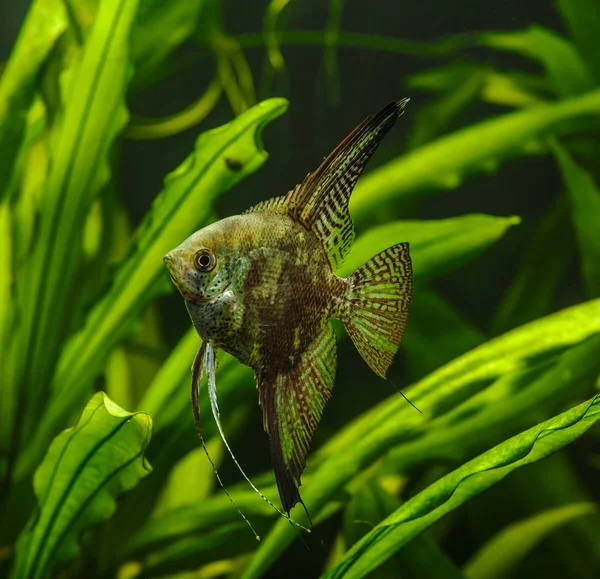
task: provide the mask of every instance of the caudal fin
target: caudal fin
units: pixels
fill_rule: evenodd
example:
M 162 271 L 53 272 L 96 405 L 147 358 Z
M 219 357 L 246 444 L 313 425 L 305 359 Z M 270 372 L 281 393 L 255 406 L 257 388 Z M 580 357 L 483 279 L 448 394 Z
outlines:
M 384 378 L 398 348 L 404 332 L 412 293 L 412 269 L 408 243 L 401 243 L 391 247 L 375 256 L 354 272 L 348 279 L 349 284 L 345 314 L 342 320 L 347 331 L 360 354 L 374 372 Z

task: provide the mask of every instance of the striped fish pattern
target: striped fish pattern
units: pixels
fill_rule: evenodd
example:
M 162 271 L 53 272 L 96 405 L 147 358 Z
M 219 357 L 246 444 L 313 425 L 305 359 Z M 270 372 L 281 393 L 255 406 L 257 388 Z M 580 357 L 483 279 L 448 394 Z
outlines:
M 354 228 L 347 204 L 354 186 L 380 142 L 394 124 L 407 101 L 392 102 L 376 115 L 366 119 L 327 157 L 318 169 L 287 194 L 262 202 L 241 215 L 225 218 L 197 232 L 164 257 L 170 276 L 184 298 L 190 317 L 203 343 L 194 363 L 192 401 L 199 434 L 198 384 L 203 372 L 207 373 L 212 410 L 222 435 L 214 380 L 215 350 L 225 350 L 255 371 L 264 428 L 268 436 L 272 462 L 282 505 L 286 513 L 301 500 L 299 490 L 311 441 L 332 392 L 337 364 L 335 335 L 329 319 L 340 319 L 362 357 L 375 373 L 384 378 L 400 344 L 406 324 L 412 290 L 412 274 L 408 243 L 397 244 L 378 254 L 345 279 L 335 274 L 354 241 Z

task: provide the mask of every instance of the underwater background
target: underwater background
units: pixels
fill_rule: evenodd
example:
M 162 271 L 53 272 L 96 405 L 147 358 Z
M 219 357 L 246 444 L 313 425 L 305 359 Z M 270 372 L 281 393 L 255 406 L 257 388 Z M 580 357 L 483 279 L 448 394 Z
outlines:
M 600 18 L 597 0 L 420 2 L 171 0 L 13 0 L 0 3 L 0 571 L 2 577 L 297 577 L 596 577 L 600 570 L 599 455 L 600 295 Z M 200 341 L 162 263 L 162 256 L 198 228 L 294 188 L 364 117 L 405 96 L 411 101 L 370 162 L 350 201 L 358 238 L 341 275 L 393 243 L 409 241 L 416 279 L 406 335 L 388 377 L 423 413 L 415 411 L 389 383 L 374 376 L 340 329 L 336 387 L 315 435 L 301 491 L 316 528 L 302 537 L 253 493 L 223 449 L 203 391 L 201 420 L 223 483 L 263 538 L 258 543 L 221 489 L 198 441 L 189 404 L 190 366 Z M 226 356 L 216 376 L 222 420 L 238 461 L 269 499 L 278 502 L 252 372 Z M 307 522 L 299 506 L 291 517 Z

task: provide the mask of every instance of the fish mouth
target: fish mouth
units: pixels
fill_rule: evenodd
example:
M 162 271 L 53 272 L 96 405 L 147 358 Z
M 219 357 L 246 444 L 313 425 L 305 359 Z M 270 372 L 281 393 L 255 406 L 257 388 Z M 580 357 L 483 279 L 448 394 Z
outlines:
M 218 294 L 212 297 L 205 297 L 207 298 L 194 296 L 186 299 L 195 303 L 201 303 L 203 304 L 216 302 L 231 286 L 231 282 L 229 282 L 223 290 Z

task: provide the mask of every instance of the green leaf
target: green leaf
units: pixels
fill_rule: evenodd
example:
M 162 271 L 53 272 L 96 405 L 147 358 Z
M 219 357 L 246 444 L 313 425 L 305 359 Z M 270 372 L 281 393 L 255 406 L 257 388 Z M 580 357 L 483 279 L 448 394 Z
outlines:
M 572 220 L 578 243 L 583 276 L 589 298 L 600 296 L 600 188 L 589 173 L 576 164 L 564 147 L 555 142 L 552 146 L 563 178 L 570 203 Z
M 109 179 L 109 154 L 114 141 L 126 122 L 127 114 L 124 99 L 129 73 L 128 45 L 130 28 L 137 8 L 138 0 L 105 0 L 102 4 L 84 46 L 80 61 L 62 76 L 62 96 L 64 104 L 51 135 L 49 174 L 39 202 L 39 227 L 34 237 L 35 245 L 16 282 L 18 312 L 21 322 L 15 336 L 14 373 L 9 382 L 20 387 L 20 397 L 15 414 L 24 417 L 17 424 L 13 446 L 28 440 L 46 403 L 50 376 L 60 352 L 70 310 L 69 299 L 78 294 L 75 280 L 82 253 L 82 238 L 87 214 L 96 195 Z
M 470 173 L 494 170 L 505 158 L 539 150 L 538 140 L 549 131 L 557 130 L 566 121 L 590 115 L 597 115 L 600 111 L 600 89 L 583 95 L 556 103 L 529 107 L 525 110 L 511 113 L 467 127 L 419 148 L 364 175 L 359 182 L 351 198 L 350 207 L 358 228 L 363 227 L 376 215 L 383 212 L 388 202 L 408 199 L 442 189 L 453 189 L 459 186 L 463 178 Z
M 566 523 L 578 517 L 588 515 L 597 511 L 596 506 L 592 503 L 577 503 L 556 507 L 542 512 L 512 524 L 490 539 L 465 565 L 463 569 L 464 575 L 469 579 L 498 579 L 513 576 L 520 562 L 548 535 Z
M 425 577 L 433 579 L 458 579 L 462 577 L 460 571 L 436 544 L 434 540 L 424 534 L 413 540 L 409 548 L 396 554 L 394 558 L 383 564 L 377 571 L 377 577 L 395 579 L 399 577 L 406 579 L 421 579 Z M 401 502 L 384 490 L 378 482 L 374 480 L 368 483 L 357 493 L 353 495 L 344 512 L 344 530 L 347 544 L 352 545 L 361 538 L 378 523 L 400 507 Z
M 33 102 L 40 70 L 48 57 L 57 40 L 67 28 L 68 22 L 64 4 L 61 0 L 35 0 L 32 4 L 9 60 L 0 78 L 0 162 L 0 200 L 6 192 L 24 134 L 27 114 Z
M 261 143 L 261 134 L 266 124 L 287 110 L 287 101 L 280 99 L 270 99 L 254 107 L 224 126 L 201 134 L 197 141 L 194 152 L 166 178 L 164 191 L 157 197 L 136 234 L 134 248 L 119 269 L 110 289 L 90 313 L 83 328 L 68 343 L 61 356 L 52 383 L 52 397 L 38 426 L 33 440 L 17 466 L 16 477 L 21 478 L 31 471 L 45 447 L 45 440 L 55 432 L 88 392 L 92 379 L 98 375 L 110 351 L 126 334 L 131 324 L 139 315 L 145 305 L 159 293 L 172 290 L 162 259 L 164 255 L 194 231 L 210 222 L 213 212 L 213 205 L 218 196 L 258 169 L 268 156 Z M 241 170 L 231 170 L 226 159 L 234 159 L 241 164 Z
M 597 40 L 600 36 L 600 20 L 598 17 L 598 6 L 596 0 L 556 0 L 557 5 L 570 30 L 581 55 L 594 75 L 597 82 L 600 82 L 600 47 Z
M 441 96 L 431 103 L 420 108 L 416 113 L 413 127 L 408 144 L 409 148 L 415 148 L 446 132 L 452 124 L 470 104 L 478 98 L 484 86 L 488 72 L 487 68 L 479 67 L 472 67 L 470 75 L 459 82 L 452 82 L 455 86 L 444 92 Z M 464 69 L 458 69 L 459 76 L 464 76 Z
M 410 251 L 413 268 L 413 277 L 421 279 L 429 279 L 440 276 L 457 269 L 480 254 L 504 235 L 509 228 L 520 223 L 520 218 L 515 216 L 507 217 L 498 217 L 481 214 L 473 214 L 439 220 L 401 220 L 372 228 L 358 237 L 338 274 L 344 276 L 349 275 L 374 255 L 398 242 L 407 241 L 411 244 Z
M 438 294 L 421 285 L 417 285 L 414 289 L 410 312 L 410 321 L 402 341 L 402 348 L 409 374 L 411 379 L 420 378 L 458 356 L 484 342 L 485 338 L 483 334 L 469 323 L 456 309 Z
M 440 518 L 502 479 L 515 469 L 542 459 L 577 439 L 600 418 L 600 395 L 597 396 L 500 444 L 448 474 L 408 501 L 354 546 L 345 556 L 343 561 L 325 577 L 362 577 L 374 569 L 391 555 Z
M 144 457 L 152 432 L 152 418 L 147 414 L 125 412 L 101 392 L 95 395 L 85 408 L 77 425 L 63 432 L 54 440 L 34 477 L 35 494 L 38 500 L 38 511 L 27 529 L 21 535 L 16 546 L 16 562 L 12 575 L 13 579 L 32 579 L 50 577 L 54 568 L 76 557 L 79 553 L 78 537 L 82 531 L 110 517 L 116 509 L 116 498 L 133 487 L 152 470 Z
M 565 348 L 600 332 L 600 300 L 594 300 L 565 310 L 521 327 L 480 346 L 435 371 L 406 391 L 407 396 L 424 414 L 417 414 L 399 395 L 388 399 L 358 417 L 316 453 L 315 462 L 317 466 L 310 484 L 305 486 L 303 500 L 310 512 L 315 513 L 353 476 L 375 460 L 394 445 L 411 438 L 429 421 L 448 412 L 467 400 L 491 381 L 503 375 L 509 375 L 510 381 L 492 392 L 486 406 L 492 413 L 498 398 L 505 398 L 507 388 L 514 389 L 512 374 L 526 372 Z M 277 523 L 268 537 L 264 540 L 248 568 L 246 577 L 255 577 L 261 574 L 290 543 L 295 535 L 286 527 L 285 520 Z M 570 370 L 557 372 L 554 387 L 571 395 L 568 386 L 572 386 L 572 377 L 579 372 L 590 372 L 598 362 L 596 342 L 582 345 L 582 352 L 576 352 L 566 360 Z M 470 430 L 466 441 L 474 444 L 482 432 Z M 460 446 L 466 440 L 463 436 L 454 441 Z M 467 412 L 467 416 L 477 410 L 480 403 Z M 435 451 L 435 445 L 428 443 L 427 448 Z M 535 392 L 547 390 L 541 385 Z M 413 451 L 411 457 L 418 458 Z
M 514 32 L 485 32 L 480 37 L 480 42 L 484 45 L 497 49 L 515 52 L 532 59 L 539 61 L 545 68 L 551 84 L 556 94 L 563 97 L 581 94 L 594 88 L 594 82 L 584 62 L 574 46 L 568 41 L 548 29 L 538 26 L 533 26 L 528 29 Z
M 527 246 L 518 250 L 521 254 L 517 271 L 508 289 L 497 308 L 492 325 L 492 334 L 498 334 L 528 322 L 551 312 L 556 293 L 575 250 L 572 232 L 569 226 L 566 203 L 562 197 L 536 223 L 533 233 L 527 236 Z
M 197 28 L 200 14 L 207 0 L 192 0 L 165 2 L 161 0 L 147 0 L 141 3 L 132 32 L 132 59 L 135 64 L 135 74 L 134 83 L 139 84 L 148 79 L 170 54 L 194 33 Z

